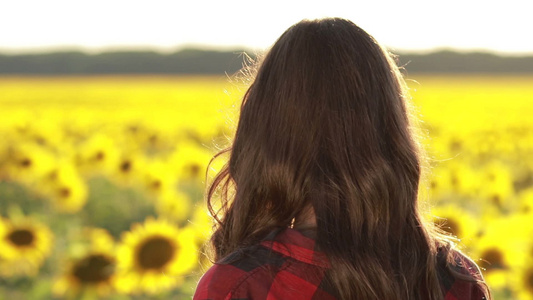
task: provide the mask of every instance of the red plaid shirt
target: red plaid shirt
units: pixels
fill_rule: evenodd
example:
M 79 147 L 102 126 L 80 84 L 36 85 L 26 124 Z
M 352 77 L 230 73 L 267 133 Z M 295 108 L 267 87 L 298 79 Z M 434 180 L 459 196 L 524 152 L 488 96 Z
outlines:
M 322 279 L 329 267 L 327 257 L 322 253 L 315 250 L 315 240 L 294 229 L 288 228 L 278 234 L 272 234 L 268 237 L 253 251 L 245 252 L 242 259 L 231 261 L 236 256 L 229 255 L 230 263 L 216 264 L 209 269 L 200 279 L 193 300 L 216 300 L 220 299 L 229 300 L 290 299 L 295 300 L 336 299 Z M 445 292 L 445 300 L 458 300 L 469 299 L 482 300 L 486 297 L 477 284 L 456 279 L 443 267 L 439 267 L 439 277 L 442 287 Z M 482 278 L 478 268 L 474 263 L 458 252 L 454 252 L 458 265 L 453 267 L 460 273 L 469 274 L 481 280 Z

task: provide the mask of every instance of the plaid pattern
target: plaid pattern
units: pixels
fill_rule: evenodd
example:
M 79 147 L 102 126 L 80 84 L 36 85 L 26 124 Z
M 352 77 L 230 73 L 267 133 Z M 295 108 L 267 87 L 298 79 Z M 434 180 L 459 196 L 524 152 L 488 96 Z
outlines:
M 329 267 L 327 257 L 322 253 L 315 250 L 315 240 L 292 228 L 288 228 L 279 233 L 274 232 L 259 245 L 252 249 L 231 255 L 221 263 L 217 263 L 208 270 L 200 280 L 193 300 L 243 300 L 247 299 L 262 300 L 286 299 L 299 300 L 335 299 L 330 288 L 324 283 L 323 279 Z M 444 257 L 439 257 L 440 261 L 438 270 L 442 288 L 446 293 L 445 300 L 459 300 L 468 299 L 483 300 L 485 296 L 482 292 L 474 283 L 457 280 L 446 270 Z M 482 279 L 476 264 L 458 252 L 454 252 L 458 264 L 454 267 L 456 272 L 472 275 L 478 279 Z

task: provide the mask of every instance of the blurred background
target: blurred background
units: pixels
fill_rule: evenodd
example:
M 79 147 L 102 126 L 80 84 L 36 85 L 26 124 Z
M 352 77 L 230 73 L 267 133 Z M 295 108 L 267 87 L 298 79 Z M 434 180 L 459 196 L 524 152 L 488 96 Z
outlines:
M 238 107 L 249 82 L 239 70 L 270 47 L 284 30 L 301 19 L 337 16 L 351 19 L 397 55 L 414 101 L 431 167 L 420 192 L 428 219 L 460 239 L 458 247 L 477 261 L 496 299 L 533 299 L 533 119 L 533 40 L 529 35 L 533 24 L 526 1 L 461 1 L 433 2 L 413 0 L 397 1 L 329 1 L 318 6 L 308 1 L 272 1 L 258 4 L 247 1 L 48 1 L 13 1 L 3 3 L 0 24 L 0 212 L 0 299 L 191 299 L 197 280 L 211 263 L 202 255 L 212 224 L 204 203 L 206 168 L 213 154 L 230 143 L 238 116 Z M 207 174 L 210 179 L 224 163 L 224 157 L 213 162 Z

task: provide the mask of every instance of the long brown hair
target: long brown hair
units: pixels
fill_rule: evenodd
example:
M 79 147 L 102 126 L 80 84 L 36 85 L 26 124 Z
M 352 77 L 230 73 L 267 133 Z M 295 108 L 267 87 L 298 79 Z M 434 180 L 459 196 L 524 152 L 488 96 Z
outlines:
M 290 27 L 277 41 L 263 59 L 252 83 L 244 96 L 233 145 L 217 154 L 230 153 L 229 162 L 214 179 L 207 192 L 208 207 L 218 223 L 211 240 L 217 261 L 233 252 L 255 244 L 271 231 L 289 227 L 294 218 L 311 206 L 316 214 L 316 244 L 328 257 L 332 266 L 327 279 L 337 292 L 339 299 L 442 299 L 442 294 L 435 267 L 437 247 L 444 243 L 422 219 L 418 207 L 418 192 L 424 156 L 413 132 L 414 124 L 410 117 L 409 101 L 401 74 L 391 57 L 370 35 L 350 21 L 337 18 L 305 20 Z M 221 204 L 212 204 L 218 190 Z

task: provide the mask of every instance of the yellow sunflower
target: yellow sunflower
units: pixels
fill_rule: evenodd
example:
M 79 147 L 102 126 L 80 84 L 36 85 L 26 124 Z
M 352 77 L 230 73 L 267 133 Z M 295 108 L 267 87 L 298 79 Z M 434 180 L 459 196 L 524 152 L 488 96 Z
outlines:
M 175 176 L 175 172 L 170 168 L 168 164 L 162 161 L 152 161 L 145 165 L 143 169 L 143 187 L 146 192 L 150 195 L 155 196 L 159 196 L 167 192 L 171 189 L 175 189 L 177 181 L 177 177 Z
M 61 162 L 40 181 L 40 189 L 51 202 L 56 209 L 61 212 L 72 213 L 78 212 L 86 203 L 88 195 L 88 188 L 86 183 L 79 173 L 77 169 L 73 164 L 64 161 Z
M 0 142 L 0 180 L 4 178 L 7 178 L 7 174 L 6 165 L 8 161 L 8 145 L 12 144 L 13 142 L 8 138 L 4 137 Z
M 428 150 L 429 154 L 437 160 L 448 159 L 456 155 L 454 152 L 453 156 L 450 152 L 450 134 L 442 134 L 438 135 L 436 134 L 431 137 L 433 138 L 425 141 L 428 143 Z
M 121 135 L 122 142 L 128 145 L 140 147 L 144 146 L 145 142 L 150 140 L 150 133 L 148 128 L 150 125 L 146 122 L 142 120 L 139 119 L 135 120 L 129 120 L 128 123 L 131 123 L 121 128 L 122 130 Z
M 142 175 L 144 170 L 147 163 L 146 160 L 142 154 L 136 151 L 132 151 L 130 152 L 121 154 L 115 165 L 114 164 L 110 178 L 113 182 L 120 186 L 127 187 L 136 187 L 143 184 L 143 180 Z
M 190 210 L 191 202 L 188 195 L 180 191 L 173 189 L 169 189 L 160 195 L 156 198 L 156 210 L 158 215 L 162 216 L 179 221 L 182 221 L 186 219 L 188 215 Z
M 197 245 L 200 250 L 199 265 L 203 268 L 201 269 L 206 269 L 212 265 L 212 263 L 209 259 L 206 253 L 208 247 L 207 243 L 212 234 L 213 226 L 213 219 L 209 213 L 205 205 L 200 205 L 195 207 L 192 218 L 190 221 L 190 228 L 194 231 L 195 241 Z
M 480 225 L 476 217 L 464 209 L 457 205 L 451 204 L 446 204 L 448 205 L 436 206 L 431 208 L 432 221 L 441 229 L 447 233 L 460 239 L 462 244 L 469 247 L 475 240 L 480 232 Z
M 430 197 L 434 199 L 438 199 L 443 196 L 451 192 L 450 173 L 449 169 L 443 166 L 439 165 L 432 170 L 428 178 L 428 186 L 430 194 L 429 193 Z
M 99 298 L 107 295 L 114 291 L 114 284 L 116 277 L 115 266 L 116 268 L 116 259 L 114 255 L 114 240 L 106 230 L 97 228 L 85 228 L 81 234 L 82 240 L 90 245 L 75 242 L 76 246 L 71 252 L 73 258 L 68 263 L 63 275 L 53 284 L 53 293 L 57 296 L 66 296 L 72 298 L 83 296 L 95 298 Z
M 503 210 L 510 203 L 509 199 L 514 195 L 513 178 L 511 171 L 508 167 L 501 163 L 494 161 L 487 165 L 483 173 L 482 183 L 480 191 L 480 196 L 489 201 L 489 203 L 500 210 Z
M 508 256 L 504 247 L 498 243 L 492 242 L 490 243 L 485 243 L 479 246 L 478 254 L 479 258 L 478 265 L 483 269 L 484 277 L 491 287 L 496 288 L 501 288 L 508 285 L 508 278 L 510 269 Z
M 119 277 L 116 286 L 119 291 L 126 293 L 136 293 L 143 292 L 151 294 L 170 289 L 182 283 L 183 279 L 182 275 L 194 268 L 197 263 L 198 254 L 193 231 L 178 228 L 169 222 L 161 219 L 157 220 L 149 218 L 142 224 L 135 224 L 130 231 L 123 234 L 122 240 L 117 250 L 118 266 Z
M 522 191 L 520 194 L 519 199 L 519 210 L 521 213 L 526 214 L 532 216 L 533 214 L 533 187 Z
M 214 223 L 213 218 L 205 205 L 197 205 L 194 210 L 190 226 L 198 233 L 196 233 L 197 239 L 201 242 L 206 241 L 211 236 Z
M 50 254 L 52 247 L 53 234 L 46 226 L 28 217 L 22 217 L 16 220 L 4 219 L 0 219 L 0 258 L 2 262 L 0 269 L 0 274 L 6 276 L 23 275 L 35 275 L 44 261 L 46 257 Z
M 515 289 L 515 292 L 518 297 L 517 299 L 526 300 L 533 300 L 533 262 L 532 262 L 520 270 L 516 276 L 516 284 L 512 285 Z
M 462 195 L 471 196 L 475 196 L 478 194 L 479 186 L 479 176 L 465 161 L 461 161 L 453 160 L 448 165 L 450 172 L 450 183 L 453 190 L 457 193 Z
M 102 134 L 95 134 L 82 144 L 78 150 L 76 158 L 77 163 L 83 173 L 88 175 L 101 174 L 108 174 L 116 163 L 119 157 L 119 153 L 114 140 L 109 136 Z
M 512 270 L 523 265 L 526 260 L 529 236 L 532 231 L 530 226 L 524 217 L 516 215 L 493 220 L 483 229 L 483 233 L 476 243 L 473 249 L 472 257 L 479 259 L 478 263 L 484 272 L 485 279 L 492 288 L 497 289 L 509 285 L 509 281 Z
M 207 167 L 212 155 L 206 148 L 200 147 L 190 142 L 182 142 L 177 147 L 176 151 L 170 157 L 170 162 L 178 171 L 181 178 L 184 179 L 195 180 L 199 182 L 205 182 L 205 174 Z
M 173 124 L 162 119 L 158 123 L 149 123 L 149 128 L 147 127 L 141 137 L 140 135 L 137 141 L 141 146 L 143 148 L 150 152 L 158 152 L 165 151 L 173 146 L 174 142 L 175 142 L 174 138 L 175 132 L 172 128 Z
M 513 291 L 518 298 L 522 300 L 533 300 L 533 242 L 528 239 L 528 248 L 524 251 L 527 255 L 526 259 L 521 265 L 514 268 L 513 276 L 512 277 L 513 281 L 512 287 Z
M 34 143 L 24 142 L 25 143 L 20 143 L 8 149 L 8 153 L 6 165 L 6 170 L 9 176 L 14 178 L 19 181 L 26 184 L 33 184 L 38 180 L 51 171 L 55 166 L 55 157 L 48 151 L 42 147 Z

